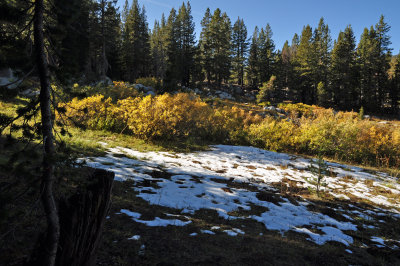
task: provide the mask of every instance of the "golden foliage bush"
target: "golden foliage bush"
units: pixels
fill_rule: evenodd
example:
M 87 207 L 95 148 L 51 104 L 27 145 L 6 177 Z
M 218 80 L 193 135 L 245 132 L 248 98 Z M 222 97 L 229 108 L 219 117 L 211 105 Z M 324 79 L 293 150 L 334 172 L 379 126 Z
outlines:
M 361 120 L 355 112 L 336 112 L 332 110 L 298 104 L 291 106 L 286 110 L 298 110 L 303 113 L 303 117 L 282 118 L 262 117 L 256 113 L 244 110 L 235 106 L 231 107 L 211 106 L 193 94 L 179 93 L 174 95 L 166 94 L 156 96 L 136 97 L 129 97 L 114 103 L 108 98 L 101 95 L 92 96 L 81 100 L 75 99 L 68 103 L 60 106 L 65 108 L 67 116 L 72 118 L 75 124 L 86 127 L 129 133 L 137 137 L 150 140 L 158 139 L 169 140 L 193 138 L 223 143 L 246 145 L 250 144 L 259 147 L 282 152 L 293 152 L 311 155 L 321 154 L 339 160 L 381 166 L 400 166 L 400 127 L 368 120 Z M 123 88 L 124 84 L 114 84 Z
M 251 125 L 260 123 L 262 121 L 262 117 L 254 113 L 246 111 L 235 106 L 231 107 L 225 107 L 215 108 L 212 118 L 211 118 L 214 130 L 213 129 L 213 134 L 215 137 L 215 139 L 227 141 L 236 144 L 248 144 L 248 133 L 246 129 Z
M 76 126 L 94 129 L 116 130 L 122 127 L 121 123 L 119 122 L 115 107 L 112 103 L 110 98 L 105 99 L 104 95 L 96 95 L 94 96 L 88 97 L 81 100 L 74 98 L 71 102 L 64 104 L 59 104 L 59 107 L 65 109 L 65 112 L 62 114 L 58 114 L 59 117 L 66 117 Z
M 118 101 L 118 108 L 122 118 L 134 135 L 146 139 L 162 139 L 183 138 L 191 136 L 198 137 L 206 137 L 209 132 L 212 128 L 211 122 L 209 118 L 212 114 L 212 108 L 195 96 L 190 94 L 180 93 L 175 95 L 165 94 L 154 97 L 148 96 L 141 98 L 130 98 Z
M 373 121 L 361 120 L 358 118 L 357 113 L 351 112 L 342 112 L 336 113 L 330 109 L 315 108 L 312 115 L 308 114 L 295 121 L 289 120 L 278 120 L 270 118 L 266 118 L 261 124 L 254 124 L 249 127 L 249 142 L 257 146 L 276 151 L 290 151 L 304 154 L 313 155 L 322 154 L 339 160 L 386 167 L 399 165 L 400 159 L 400 130 L 389 125 L 381 124 Z
M 274 151 L 284 151 L 293 150 L 295 147 L 297 137 L 296 134 L 296 128 L 295 124 L 289 121 L 283 120 L 279 121 L 272 118 L 266 118 L 262 123 L 258 124 L 252 124 L 248 129 L 249 141 L 252 145 L 265 148 Z

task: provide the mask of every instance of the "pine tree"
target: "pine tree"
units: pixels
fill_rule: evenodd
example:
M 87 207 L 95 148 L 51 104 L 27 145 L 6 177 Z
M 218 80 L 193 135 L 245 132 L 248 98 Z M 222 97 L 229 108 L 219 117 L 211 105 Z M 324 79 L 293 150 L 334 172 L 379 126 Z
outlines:
M 143 5 L 141 11 L 140 16 L 140 28 L 139 26 L 140 33 L 139 37 L 140 35 L 139 41 L 140 47 L 138 55 L 139 73 L 138 77 L 144 77 L 149 76 L 151 68 L 150 65 L 151 60 L 150 53 L 150 39 L 146 13 L 145 8 Z
M 205 73 L 206 78 L 208 83 L 210 83 L 212 78 L 211 79 L 212 67 L 212 58 L 211 41 L 212 43 L 210 30 L 211 16 L 211 12 L 209 8 L 207 8 L 204 16 L 201 22 L 202 30 L 200 35 L 199 46 L 201 57 L 201 61 L 202 67 Z
M 287 99 L 292 101 L 297 102 L 301 101 L 301 84 L 300 80 L 301 80 L 299 69 L 299 62 L 297 58 L 297 55 L 298 47 L 300 43 L 300 39 L 297 33 L 293 36 L 291 43 L 289 51 L 290 70 L 290 74 L 288 78 Z
M 189 86 L 194 66 L 194 59 L 196 51 L 195 43 L 196 45 L 195 36 L 195 27 L 191 13 L 191 7 L 188 1 L 187 4 L 183 3 L 180 9 L 177 17 L 177 21 L 179 26 L 179 47 L 178 60 L 179 78 L 181 85 L 185 86 Z
M 107 76 L 115 79 L 121 79 L 121 73 L 121 21 L 120 16 L 115 5 L 116 1 L 102 0 L 97 1 L 90 1 L 89 18 L 87 32 L 88 45 L 89 45 L 87 53 L 83 56 L 87 61 L 85 65 L 85 75 L 87 81 L 92 80 L 105 79 Z M 76 23 L 80 23 L 78 20 Z
M 295 94 L 294 89 L 295 84 L 294 83 L 295 78 L 294 63 L 293 65 L 294 59 L 294 50 L 289 44 L 287 40 L 282 48 L 282 52 L 277 52 L 277 58 L 275 65 L 275 73 L 278 79 L 278 86 L 280 89 L 280 96 L 281 100 L 293 99 L 293 95 Z
M 391 76 L 391 81 L 389 94 L 390 102 L 392 109 L 394 113 L 396 112 L 398 107 L 399 107 L 400 91 L 400 52 L 396 57 L 394 61 L 392 77 Z
M 167 64 L 164 82 L 164 87 L 168 90 L 172 90 L 176 88 L 177 82 L 179 78 L 179 74 L 178 63 L 179 55 L 178 55 L 180 47 L 179 46 L 179 40 L 180 36 L 179 27 L 177 19 L 177 15 L 176 10 L 172 8 L 166 24 L 167 46 L 166 55 L 167 53 Z
M 116 1 L 111 1 L 106 3 L 104 15 L 104 19 L 105 23 L 104 27 L 105 53 L 108 66 L 106 73 L 107 76 L 114 80 L 117 79 L 121 79 L 122 75 L 121 64 L 121 45 L 122 41 L 121 24 L 121 20 L 120 15 L 116 6 L 115 7 Z
M 58 65 L 56 73 L 57 77 L 63 82 L 70 81 L 81 77 L 82 73 L 86 73 L 87 76 L 89 72 L 88 67 L 90 63 L 90 31 L 94 28 L 90 22 L 90 15 L 96 13 L 96 5 L 90 1 L 70 0 L 54 0 L 54 3 L 51 14 L 54 34 L 51 35 L 51 39 L 53 52 L 50 56 L 54 59 L 51 65 Z
M 299 37 L 297 33 L 295 33 L 292 39 L 292 42 L 290 47 L 291 53 L 293 58 L 296 57 L 297 53 L 297 51 L 300 41 Z
M 122 31 L 124 27 L 129 15 L 129 9 L 130 11 L 128 0 L 125 0 L 123 8 L 123 11 L 121 13 L 121 19 L 122 25 L 121 23 L 122 29 Z
M 386 95 L 388 92 L 387 88 L 389 87 L 388 78 L 388 71 L 390 67 L 391 53 L 391 48 L 389 47 L 391 43 L 388 33 L 391 27 L 385 22 L 383 14 L 381 16 L 379 22 L 375 25 L 376 39 L 378 51 L 377 65 L 376 82 L 377 91 L 378 97 L 378 102 L 380 105 L 380 107 L 384 107 L 385 103 L 387 102 Z
M 164 80 L 167 66 L 167 51 L 166 32 L 166 28 L 164 15 L 163 14 L 164 21 L 161 25 L 156 19 L 150 38 L 151 55 L 152 61 L 151 60 L 152 67 L 151 74 L 161 80 Z
M 258 103 L 266 101 L 277 102 L 278 94 L 278 88 L 276 82 L 276 76 L 272 75 L 269 81 L 264 83 L 260 90 L 257 96 L 257 101 Z
M 274 43 L 272 39 L 272 29 L 268 23 L 265 29 L 261 29 L 258 40 L 259 53 L 258 57 L 259 61 L 259 80 L 261 83 L 269 81 L 271 76 L 272 76 L 274 63 L 275 53 L 275 47 Z
M 311 68 L 312 66 L 313 86 L 312 97 L 311 102 L 320 104 L 322 105 L 327 103 L 325 102 L 331 98 L 330 93 L 326 90 L 326 86 L 328 83 L 328 76 L 330 60 L 330 56 L 331 40 L 329 28 L 325 23 L 323 18 L 321 18 L 318 26 L 315 30 L 313 36 L 313 48 L 312 61 Z M 327 99 L 323 102 L 318 101 L 318 99 Z M 322 87 L 317 84 L 324 84 Z M 320 92 L 323 95 L 319 95 Z M 318 91 L 318 86 L 320 88 Z M 325 89 L 320 89 L 323 87 Z
M 243 19 L 238 18 L 233 27 L 232 34 L 232 51 L 233 57 L 232 64 L 234 76 L 238 84 L 243 87 L 244 83 L 244 74 L 245 62 L 248 48 L 247 35 L 247 29 L 245 25 Z
M 230 19 L 225 12 L 219 18 L 217 10 L 212 17 L 217 20 L 212 20 L 212 26 L 218 26 L 214 28 L 218 31 L 212 31 L 214 34 L 217 33 L 214 37 L 217 45 L 215 47 L 216 52 L 215 57 L 215 71 L 217 84 L 220 85 L 223 80 L 227 81 L 230 77 L 231 61 L 231 34 L 232 28 Z
M 334 45 L 332 52 L 332 61 L 330 69 L 330 88 L 328 98 L 329 101 L 333 100 L 333 104 L 342 109 L 350 110 L 359 108 L 359 104 L 357 101 L 358 73 L 356 61 L 356 47 L 354 34 L 351 26 L 350 25 L 346 27 L 345 32 L 340 32 L 338 38 Z
M 365 28 L 362 35 L 357 49 L 357 53 L 358 63 L 360 70 L 360 89 L 359 94 L 361 106 L 362 106 L 368 111 L 375 111 L 379 109 L 379 102 L 376 84 L 376 75 L 378 66 L 377 61 L 379 57 L 378 48 L 378 44 L 376 38 L 376 32 L 372 26 L 369 31 L 367 28 Z
M 31 59 L 31 50 L 26 48 L 32 46 L 32 39 L 30 38 L 32 21 L 31 20 L 31 14 L 25 11 L 30 7 L 31 3 L 27 1 L 2 1 L 0 4 L 0 66 L 5 67 L 9 67 L 13 69 L 19 69 L 28 72 L 33 67 L 33 63 Z
M 313 91 L 313 75 L 312 77 L 313 49 L 312 28 L 308 25 L 303 28 L 298 47 L 297 48 L 296 60 L 297 65 L 296 69 L 299 73 L 299 94 L 297 97 L 297 99 L 304 103 L 312 103 Z
M 204 69 L 207 74 L 208 81 L 215 81 L 220 86 L 223 80 L 227 80 L 230 76 L 231 60 L 231 23 L 229 18 L 226 13 L 221 13 L 221 10 L 217 8 L 211 18 L 209 10 L 208 8 L 202 22 L 202 26 L 203 28 L 200 41 L 203 54 L 203 61 Z
M 123 35 L 122 51 L 123 57 L 123 67 L 125 80 L 131 81 L 132 82 L 139 77 L 147 76 L 150 72 L 149 61 L 150 63 L 150 49 L 148 25 L 147 26 L 145 11 L 144 7 L 140 8 L 137 0 L 134 1 L 130 9 L 124 26 Z
M 247 76 L 248 82 L 251 86 L 256 87 L 259 85 L 259 51 L 258 40 L 259 32 L 258 27 L 255 27 L 255 28 L 251 41 L 248 60 L 247 72 Z

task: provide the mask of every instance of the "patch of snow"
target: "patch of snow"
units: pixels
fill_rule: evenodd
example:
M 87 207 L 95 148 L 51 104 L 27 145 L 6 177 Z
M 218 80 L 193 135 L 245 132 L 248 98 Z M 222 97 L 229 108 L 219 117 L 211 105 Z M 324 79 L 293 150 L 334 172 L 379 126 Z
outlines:
M 385 240 L 379 237 L 373 236 L 372 238 L 371 236 L 371 241 L 378 243 L 382 245 L 386 245 L 384 244 L 385 242 Z
M 340 230 L 334 227 L 326 226 L 324 227 L 320 227 L 319 229 L 323 231 L 325 234 L 321 235 L 317 233 L 315 233 L 306 228 L 295 228 L 294 232 L 295 231 L 300 233 L 304 233 L 310 236 L 309 240 L 311 240 L 320 245 L 324 244 L 328 241 L 334 241 L 342 243 L 347 246 L 348 246 L 353 243 L 353 238 L 345 234 Z
M 343 233 L 343 230 L 357 230 L 357 226 L 351 222 L 342 222 L 320 213 L 309 211 L 307 206 L 315 204 L 302 199 L 295 204 L 276 193 L 276 197 L 281 199 L 277 202 L 262 201 L 257 197 L 258 193 L 266 190 L 274 194 L 276 189 L 272 187 L 272 183 L 279 183 L 285 178 L 295 182 L 297 186 L 314 188 L 315 184 L 310 184 L 304 181 L 314 176 L 309 171 L 310 160 L 302 157 L 281 153 L 272 152 L 252 147 L 221 145 L 211 146 L 211 150 L 193 153 L 147 152 L 142 152 L 122 147 L 110 148 L 106 156 L 87 160 L 90 166 L 106 169 L 115 172 L 115 180 L 132 180 L 138 184 L 133 187 L 139 197 L 152 204 L 178 209 L 183 213 L 192 214 L 201 209 L 209 209 L 214 210 L 222 217 L 228 220 L 242 218 L 249 218 L 263 223 L 267 229 L 280 231 L 282 235 L 290 230 L 308 234 L 310 239 L 316 243 L 322 244 L 328 241 L 336 241 L 347 245 L 354 241 L 351 237 Z M 331 170 L 336 173 L 338 177 L 327 177 L 323 180 L 327 183 L 326 191 L 337 198 L 351 200 L 344 193 L 352 194 L 357 197 L 369 199 L 373 203 L 393 207 L 392 211 L 378 208 L 376 212 L 364 210 L 354 205 L 349 204 L 350 211 L 334 209 L 352 222 L 352 217 L 346 214 L 350 212 L 367 220 L 374 220 L 371 215 L 382 215 L 400 218 L 400 213 L 396 208 L 400 207 L 399 202 L 392 203 L 383 195 L 372 195 L 372 189 L 365 184 L 363 180 L 373 180 L 372 186 L 381 186 L 383 182 L 392 185 L 395 193 L 400 193 L 400 187 L 393 185 L 395 179 L 383 173 L 371 174 L 360 168 L 334 163 L 327 163 Z M 183 216 L 190 221 L 162 219 L 157 217 L 152 221 L 139 220 L 141 215 L 127 210 L 120 211 L 130 216 L 136 221 L 151 226 L 161 226 L 174 225 L 183 226 L 191 222 L 188 216 Z M 244 210 L 251 210 L 252 205 L 263 207 L 268 210 L 259 215 L 233 216 L 229 214 L 239 209 Z M 244 188 L 229 186 L 229 182 L 245 183 Z M 154 181 L 158 186 L 146 186 L 144 181 Z M 159 177 L 160 171 L 166 174 L 166 178 Z M 115 156 L 113 154 L 124 154 L 128 157 Z M 177 217 L 183 215 L 165 214 L 169 216 Z M 202 230 L 202 234 L 214 231 Z M 218 230 L 220 227 L 212 227 L 211 230 Z M 157 172 L 157 176 L 152 177 L 153 172 Z M 352 176 L 351 181 L 344 177 Z M 310 225 L 315 231 L 307 229 Z M 234 229 L 228 231 L 238 234 Z M 253 189 L 245 189 L 249 185 Z M 320 231 L 324 233 L 314 233 Z
M 241 234 L 245 234 L 245 232 L 240 229 L 236 228 L 233 228 L 231 229 L 237 233 Z
M 140 213 L 132 212 L 128 210 L 124 209 L 121 209 L 120 212 L 132 217 L 133 220 L 139 223 L 141 223 L 151 227 L 160 226 L 164 227 L 169 225 L 178 226 L 184 226 L 190 223 L 192 222 L 190 221 L 183 221 L 176 219 L 168 220 L 170 219 L 162 219 L 156 216 L 154 220 L 140 220 L 141 215 Z
M 348 200 L 349 200 L 351 199 L 347 196 L 343 194 L 336 194 L 332 192 L 329 192 L 330 194 L 336 198 Z
M 129 238 L 127 239 L 130 240 L 138 240 L 142 237 L 139 235 L 135 235 Z
M 100 141 L 97 142 L 97 143 L 104 147 L 108 146 L 108 143 Z
M 140 247 L 138 254 L 141 256 L 143 256 L 145 253 L 145 248 L 146 248 L 144 244 L 143 243 Z
M 135 219 L 137 219 L 141 217 L 141 214 L 136 212 L 132 212 L 128 210 L 124 209 L 122 209 L 121 208 L 120 213 L 123 213 Z
M 199 235 L 195 232 L 193 233 L 191 233 L 190 236 L 195 236 Z
M 163 227 L 170 225 L 175 226 L 184 226 L 192 222 L 190 221 L 183 221 L 176 219 L 171 220 L 167 219 L 162 219 L 158 217 L 155 217 L 155 219 L 150 221 L 144 220 L 134 219 L 136 222 L 145 224 L 147 226 L 154 227 L 158 226 Z
M 201 230 L 201 233 L 206 234 L 215 235 L 215 232 L 208 230 Z
M 224 232 L 230 236 L 236 236 L 239 234 L 237 232 L 230 230 L 225 230 L 222 232 Z

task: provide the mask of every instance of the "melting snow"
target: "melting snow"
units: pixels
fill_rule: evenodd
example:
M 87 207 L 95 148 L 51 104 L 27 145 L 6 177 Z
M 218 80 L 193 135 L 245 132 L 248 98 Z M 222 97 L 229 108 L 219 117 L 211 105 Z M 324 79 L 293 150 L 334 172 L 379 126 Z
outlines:
M 315 177 L 308 169 L 311 160 L 301 157 L 267 151 L 251 147 L 216 145 L 209 151 L 193 153 L 142 152 L 120 147 L 110 148 L 106 156 L 87 160 L 90 166 L 114 171 L 116 180 L 132 180 L 137 183 L 134 187 L 139 197 L 153 204 L 179 209 L 184 213 L 190 215 L 201 209 L 213 209 L 224 219 L 252 219 L 262 223 L 270 230 L 278 230 L 283 235 L 290 230 L 308 235 L 308 239 L 318 244 L 323 244 L 328 241 L 337 241 L 347 246 L 353 242 L 353 238 L 342 231 L 358 229 L 350 215 L 355 215 L 369 221 L 374 220 L 373 215 L 389 215 L 400 218 L 400 202 L 382 195 L 373 195 L 373 188 L 378 186 L 394 193 L 400 193 L 400 186 L 394 178 L 382 173 L 370 174 L 360 168 L 328 162 L 329 169 L 335 173 L 337 177 L 327 177 L 323 180 L 327 185 L 324 190 L 339 199 L 350 200 L 349 195 L 368 200 L 373 204 L 393 208 L 389 211 L 379 208 L 369 212 L 352 205 L 348 206 L 357 210 L 349 211 L 334 209 L 340 211 L 349 222 L 339 221 L 327 215 L 311 211 L 307 207 L 311 202 L 300 200 L 295 204 L 284 197 L 280 198 L 272 183 L 282 182 L 283 179 L 290 180 L 296 183 L 298 187 L 315 188 L 315 184 L 307 182 Z M 122 209 L 121 213 L 128 215 L 137 222 L 152 226 L 165 226 L 170 225 L 183 226 L 192 222 L 177 219 L 162 219 L 157 217 L 151 221 L 140 220 L 141 214 Z M 250 210 L 253 205 L 264 207 L 267 210 L 259 215 L 249 215 L 231 214 L 235 210 Z M 274 201 L 259 200 L 258 193 L 266 191 L 273 194 L 280 200 Z M 230 235 L 245 234 L 239 228 L 223 231 Z M 244 183 L 244 188 L 228 186 L 229 182 Z M 206 234 L 216 234 L 209 230 L 200 230 Z M 128 157 L 115 156 L 113 154 L 124 154 Z M 157 186 L 148 186 L 149 180 Z M 255 189 L 247 190 L 246 186 L 251 186 Z M 212 227 L 212 231 L 220 228 Z
M 215 232 L 208 230 L 201 230 L 201 233 L 206 234 L 214 235 L 215 233 Z
M 384 239 L 381 239 L 383 238 L 373 236 L 371 239 L 373 241 L 378 243 L 382 245 L 384 245 Z
M 139 235 L 135 235 L 130 238 L 127 239 L 129 240 L 138 240 L 142 237 Z
M 170 219 L 162 219 L 156 216 L 154 220 L 140 220 L 141 215 L 140 213 L 132 212 L 128 210 L 124 209 L 121 209 L 120 212 L 132 217 L 133 220 L 139 223 L 142 223 L 152 227 L 159 226 L 166 226 L 170 225 L 177 226 L 184 226 L 192 222 L 190 221 L 186 221 L 186 222 L 176 219 L 168 220 Z

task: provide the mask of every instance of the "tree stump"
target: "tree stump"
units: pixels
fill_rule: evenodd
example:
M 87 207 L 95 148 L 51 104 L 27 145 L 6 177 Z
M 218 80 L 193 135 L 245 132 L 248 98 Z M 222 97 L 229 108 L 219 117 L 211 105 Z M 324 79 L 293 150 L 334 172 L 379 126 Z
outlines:
M 56 260 L 56 265 L 74 266 L 83 265 L 95 265 L 96 257 L 96 250 L 100 242 L 102 229 L 107 215 L 111 206 L 111 193 L 114 176 L 114 173 L 99 169 L 94 169 L 89 178 L 89 183 L 85 189 L 80 190 L 69 198 L 60 201 L 59 206 L 60 228 L 60 237 Z

